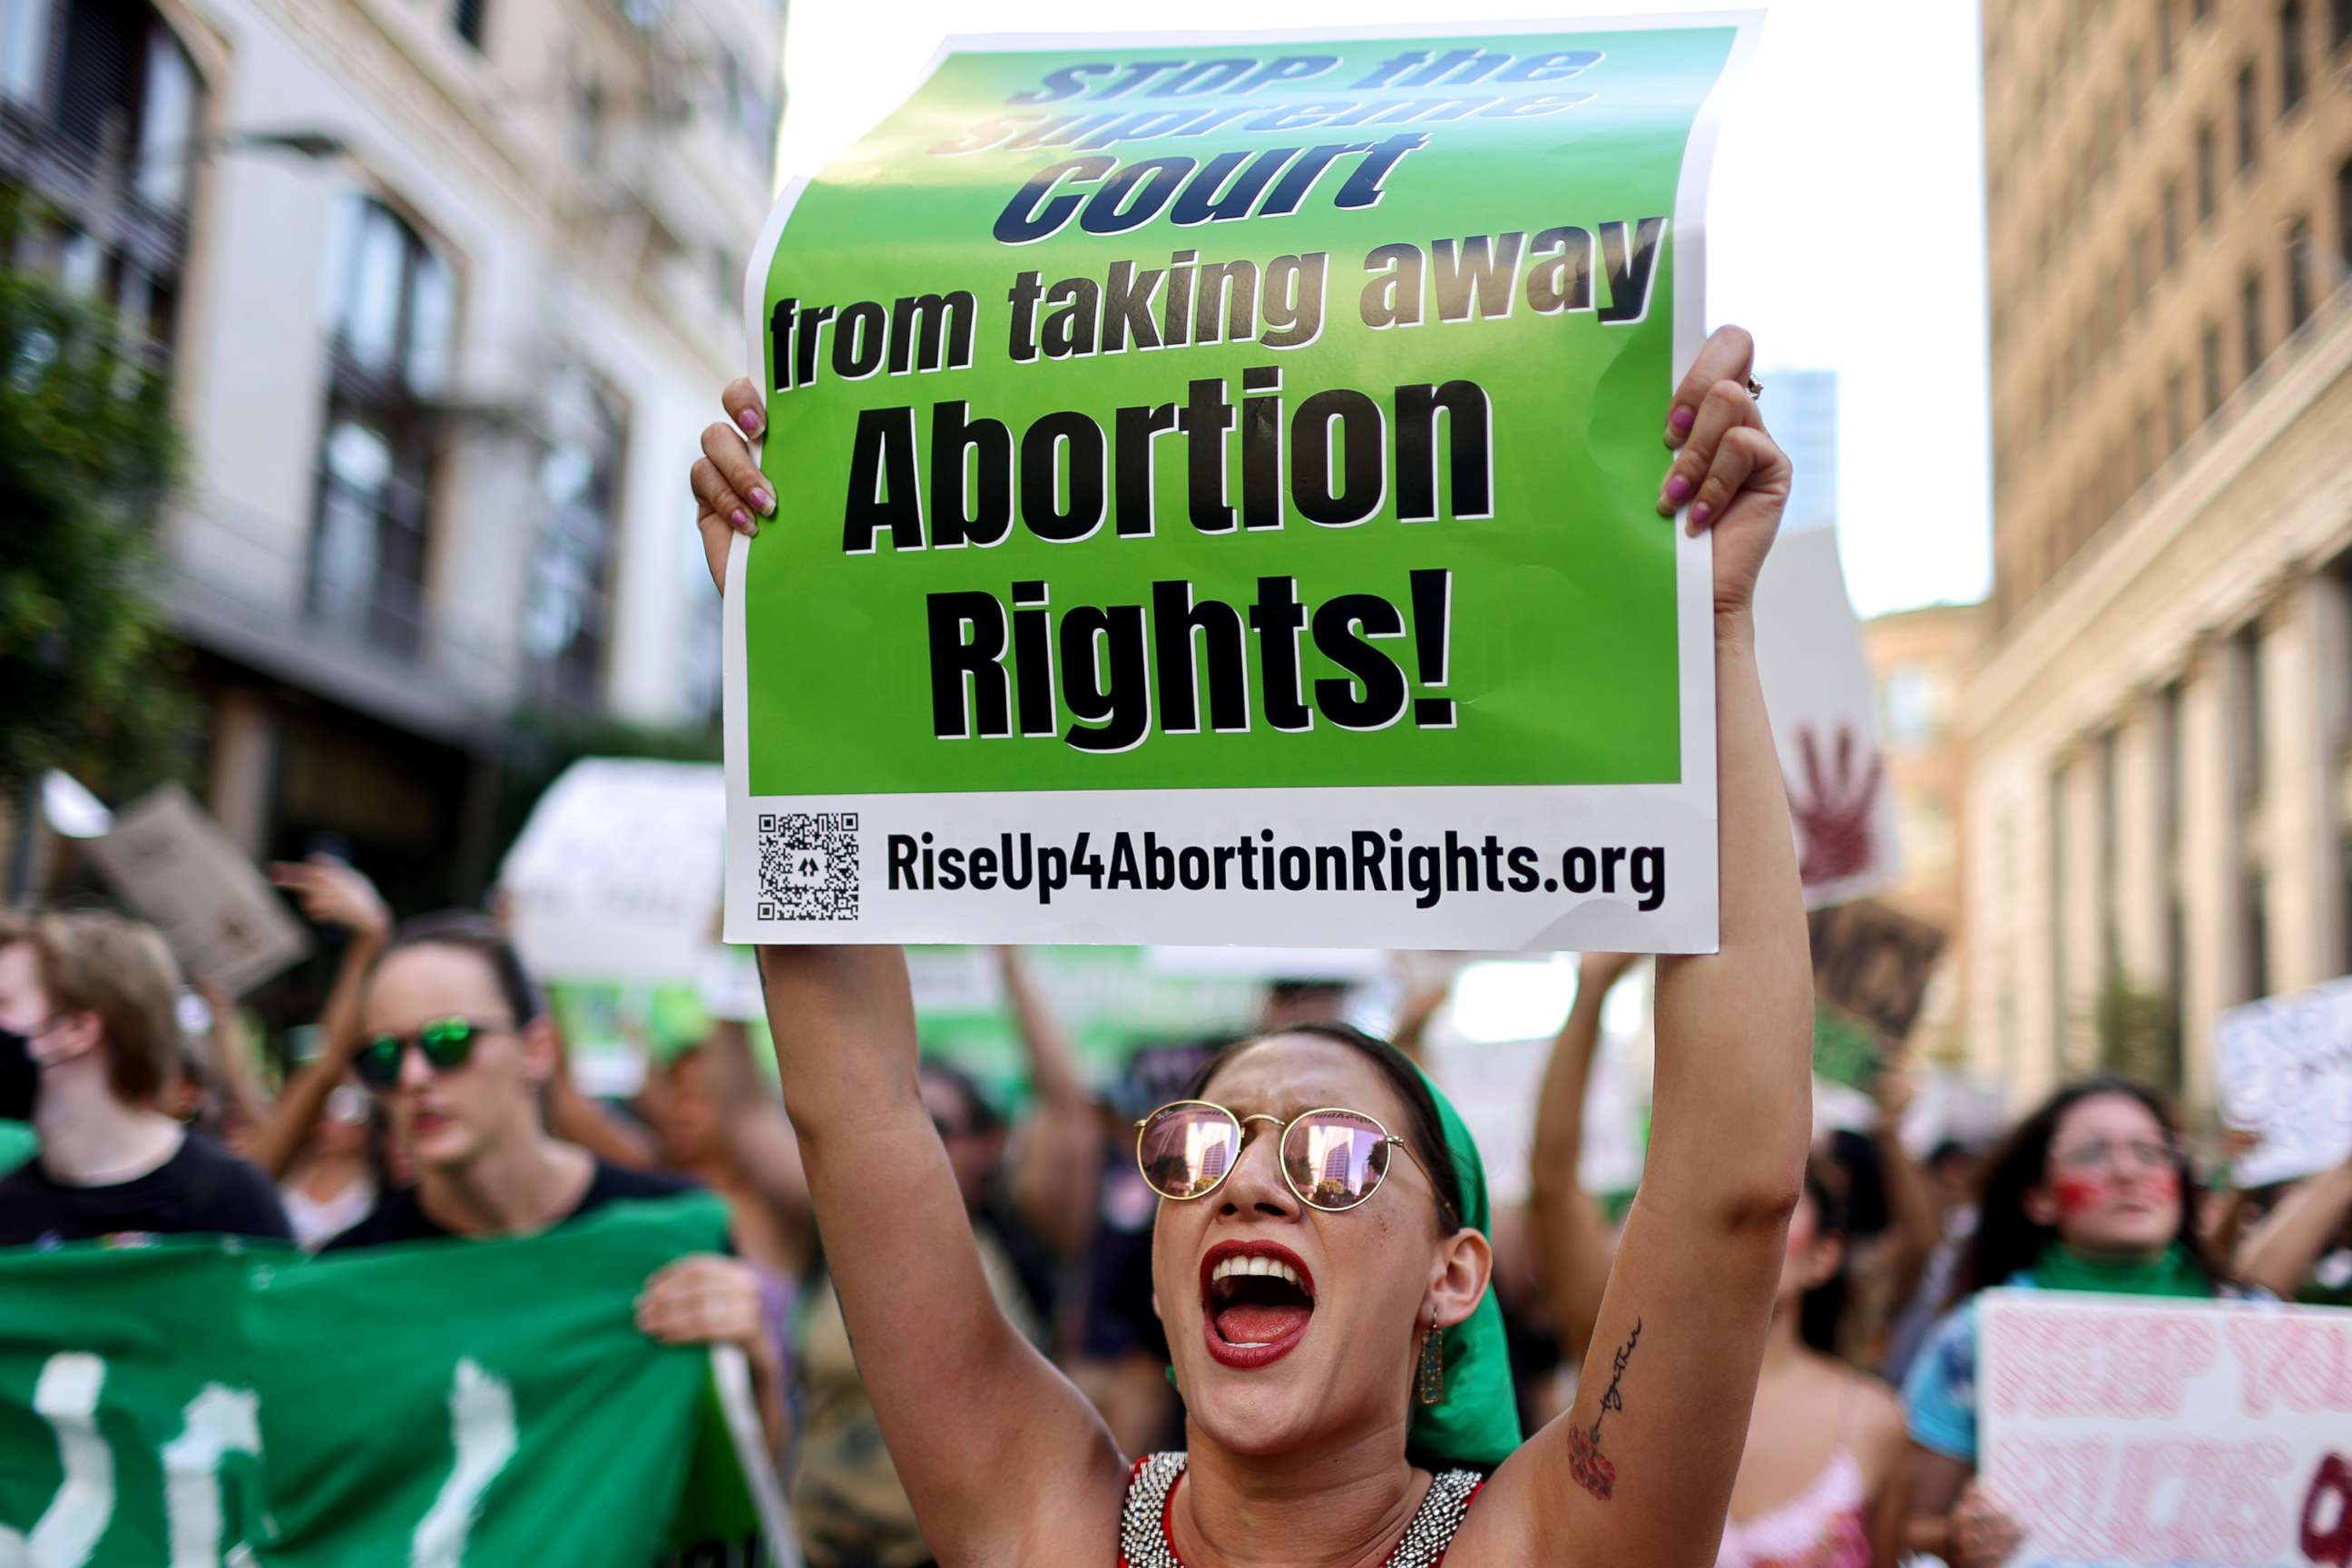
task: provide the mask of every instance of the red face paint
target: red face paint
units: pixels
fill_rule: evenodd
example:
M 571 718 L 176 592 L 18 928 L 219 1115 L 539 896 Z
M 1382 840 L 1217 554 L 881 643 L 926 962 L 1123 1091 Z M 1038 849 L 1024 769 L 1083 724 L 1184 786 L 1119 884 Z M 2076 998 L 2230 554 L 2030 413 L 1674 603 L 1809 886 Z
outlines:
M 2107 1201 L 2111 1191 L 2110 1184 L 2102 1177 L 2069 1175 L 2058 1178 L 2052 1187 L 2061 1215 L 2073 1217 L 2101 1206 Z

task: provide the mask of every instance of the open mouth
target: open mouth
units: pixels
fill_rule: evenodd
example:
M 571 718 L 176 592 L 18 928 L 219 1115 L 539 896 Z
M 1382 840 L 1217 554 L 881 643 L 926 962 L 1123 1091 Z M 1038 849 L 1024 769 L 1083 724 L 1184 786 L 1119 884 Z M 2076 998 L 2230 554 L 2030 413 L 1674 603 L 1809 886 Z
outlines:
M 1315 1310 L 1316 1292 L 1312 1276 L 1297 1255 L 1276 1244 L 1266 1242 L 1228 1242 L 1213 1247 L 1202 1259 L 1202 1279 L 1204 1339 L 1211 1354 L 1223 1364 L 1244 1370 L 1269 1364 L 1295 1348 L 1306 1332 Z

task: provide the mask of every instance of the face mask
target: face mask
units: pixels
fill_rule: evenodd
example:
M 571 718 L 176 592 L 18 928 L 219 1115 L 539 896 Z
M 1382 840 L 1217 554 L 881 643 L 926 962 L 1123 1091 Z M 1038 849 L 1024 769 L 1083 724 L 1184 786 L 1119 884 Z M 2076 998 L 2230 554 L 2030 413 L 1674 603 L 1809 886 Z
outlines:
M 37 1095 L 39 1069 L 30 1058 L 28 1036 L 0 1027 L 0 1120 L 31 1121 Z

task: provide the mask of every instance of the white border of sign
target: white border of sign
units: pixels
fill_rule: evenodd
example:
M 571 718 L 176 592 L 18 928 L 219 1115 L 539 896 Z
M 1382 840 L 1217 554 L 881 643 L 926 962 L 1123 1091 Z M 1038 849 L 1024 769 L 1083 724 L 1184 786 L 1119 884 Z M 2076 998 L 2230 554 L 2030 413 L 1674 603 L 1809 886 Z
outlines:
M 1139 893 L 1070 885 L 1049 904 L 997 891 L 889 889 L 884 843 L 888 832 L 935 826 L 944 813 L 940 795 L 751 796 L 746 743 L 747 635 L 741 606 L 750 541 L 737 534 L 728 555 L 723 638 L 725 765 L 729 794 L 725 938 L 730 942 L 994 942 L 1290 945 L 1309 932 L 1318 945 L 1698 952 L 1717 950 L 1718 862 L 1711 546 L 1675 521 L 1683 779 L 1663 785 L 973 793 L 952 796 L 955 842 L 983 845 L 1027 833 L 1039 844 L 1068 845 L 1080 824 L 1097 826 L 1097 853 L 1108 854 L 1101 831 L 1149 812 L 1150 827 L 1171 845 L 1230 845 L 1270 829 L 1276 846 L 1344 843 L 1349 827 L 1394 827 L 1423 817 L 1552 855 L 1571 846 L 1644 843 L 1666 846 L 1666 901 L 1651 913 L 1637 911 L 1632 894 L 1559 894 L 1559 903 L 1537 914 L 1527 893 L 1454 893 L 1421 910 L 1408 894 L 1288 891 L 1270 900 L 1244 891 Z M 1756 48 L 1763 13 L 1743 10 L 1544 20 L 1266 31 L 959 35 L 946 38 L 908 95 L 917 93 L 951 53 L 992 51 L 1285 44 L 1419 37 L 1734 28 L 1737 35 L 1722 72 L 1693 121 L 1672 223 L 1675 239 L 1674 379 L 1657 388 L 1661 409 L 1704 341 L 1707 176 L 1727 100 Z M 855 921 L 761 921 L 756 916 L 759 816 L 762 811 L 856 812 L 860 826 L 860 918 Z M 747 364 L 764 363 L 764 289 L 774 251 L 808 178 L 787 182 L 751 252 L 743 283 Z

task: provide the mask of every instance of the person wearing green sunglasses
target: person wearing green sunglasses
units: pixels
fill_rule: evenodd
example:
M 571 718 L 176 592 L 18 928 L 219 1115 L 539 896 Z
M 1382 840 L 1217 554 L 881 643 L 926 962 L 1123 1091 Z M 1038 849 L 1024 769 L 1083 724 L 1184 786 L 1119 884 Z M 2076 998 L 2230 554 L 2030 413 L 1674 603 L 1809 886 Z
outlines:
M 394 934 L 366 981 L 353 1067 L 384 1108 L 392 1137 L 406 1147 L 418 1174 L 415 1186 L 386 1192 L 370 1215 L 324 1244 L 326 1255 L 396 1243 L 532 1234 L 559 1226 L 615 1201 L 675 1195 L 692 1187 L 679 1178 L 617 1166 L 551 1134 L 542 1121 L 540 1098 L 560 1066 L 561 1041 L 537 988 L 504 934 L 483 917 L 459 913 L 414 921 Z M 781 1428 L 781 1352 L 767 1332 L 760 1282 L 748 1264 L 706 1253 L 678 1259 L 653 1276 L 635 1304 L 639 1328 L 667 1343 L 740 1343 L 750 1361 L 772 1436 Z
M 1161 1194 L 1153 1228 L 1153 1290 L 1187 1415 L 1185 1452 L 1125 1459 L 1084 1397 L 1012 1331 L 992 1302 L 960 1195 L 918 1089 L 916 1023 L 904 955 L 889 947 L 777 947 L 761 952 L 767 1012 L 828 1258 L 883 1435 L 930 1545 L 942 1562 L 1210 1567 L 1297 1564 L 1707 1564 L 1714 1561 L 1729 1505 L 1811 1133 L 1811 972 L 1790 813 L 1756 668 L 1752 593 L 1789 494 L 1791 469 L 1758 416 L 1748 335 L 1731 327 L 1710 337 L 1662 414 L 1668 458 L 1656 507 L 1711 537 L 1719 864 L 1691 868 L 1720 882 L 1720 952 L 1660 961 L 1654 1135 L 1646 1176 L 1615 1256 L 1572 1411 L 1521 1442 L 1495 1341 L 1484 1184 L 1473 1145 L 1409 1061 L 1347 1030 L 1288 1027 L 1227 1051 L 1185 1098 L 1136 1128 L 1142 1173 Z M 735 382 L 691 478 L 715 583 L 760 514 L 783 529 L 822 526 L 823 497 L 782 510 L 743 439 L 766 428 L 759 390 Z M 1632 516 L 1593 514 L 1591 526 L 1638 527 Z

